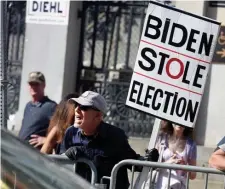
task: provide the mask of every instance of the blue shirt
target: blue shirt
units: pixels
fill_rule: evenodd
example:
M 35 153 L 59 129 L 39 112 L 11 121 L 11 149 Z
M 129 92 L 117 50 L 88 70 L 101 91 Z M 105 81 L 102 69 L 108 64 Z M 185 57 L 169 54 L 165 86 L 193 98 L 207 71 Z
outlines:
M 24 115 L 21 129 L 19 133 L 19 138 L 21 138 L 23 140 L 27 141 L 30 139 L 30 135 L 35 134 L 42 136 L 46 136 L 46 135 L 50 120 L 54 112 L 57 105 L 54 101 L 50 100 L 46 95 L 40 102 L 34 103 L 32 102 L 28 102 L 26 106 L 24 111 Z
M 136 154 L 134 150 L 129 145 L 127 137 L 122 129 L 108 124 L 103 122 L 99 125 L 97 134 L 93 136 L 85 136 L 82 131 L 82 130 L 73 126 L 69 127 L 66 131 L 63 142 L 61 147 L 61 153 L 64 153 L 68 149 L 73 146 L 85 148 L 84 158 L 87 158 L 93 161 L 97 168 L 98 172 L 98 182 L 104 176 L 110 176 L 113 166 L 124 159 L 138 159 L 141 155 Z M 118 173 L 117 177 L 117 181 L 116 188 L 121 188 L 125 189 L 129 187 L 127 172 L 127 167 L 122 167 Z

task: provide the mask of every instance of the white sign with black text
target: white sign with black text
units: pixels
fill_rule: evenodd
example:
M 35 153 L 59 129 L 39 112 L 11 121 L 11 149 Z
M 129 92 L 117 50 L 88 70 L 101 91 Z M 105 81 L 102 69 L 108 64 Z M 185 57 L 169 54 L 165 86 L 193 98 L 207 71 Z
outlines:
M 26 23 L 44 24 L 57 25 L 68 25 L 69 9 L 70 5 L 70 1 L 38 1 L 34 1 L 30 0 L 32 1 L 27 1 L 26 21 Z
M 127 98 L 126 105 L 158 117 L 164 119 L 189 127 L 194 127 L 199 109 L 210 64 L 212 60 L 220 26 L 220 23 L 210 19 L 192 14 L 175 8 L 169 7 L 159 3 L 154 2 L 150 2 L 146 15 L 142 34 L 135 64 Z

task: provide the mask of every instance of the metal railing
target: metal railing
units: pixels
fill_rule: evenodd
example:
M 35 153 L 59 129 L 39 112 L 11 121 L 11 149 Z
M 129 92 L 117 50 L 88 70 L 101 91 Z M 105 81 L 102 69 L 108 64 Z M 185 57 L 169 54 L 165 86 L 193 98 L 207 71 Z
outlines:
M 67 156 L 63 155 L 47 155 L 47 157 L 58 163 L 62 166 L 62 165 L 71 170 L 75 172 L 73 173 L 76 173 L 77 163 L 83 163 L 87 164 L 90 168 L 91 172 L 91 184 L 94 185 L 96 184 L 97 180 L 97 170 L 95 166 L 92 161 L 89 160 L 84 158 L 79 158 L 78 160 L 74 161 L 69 160 Z
M 222 175 L 225 176 L 225 172 L 220 171 L 213 168 L 208 168 L 195 166 L 181 165 L 172 164 L 162 163 L 158 163 L 145 161 L 133 160 L 124 160 L 115 165 L 111 173 L 111 177 L 103 177 L 101 181 L 102 183 L 103 179 L 109 179 L 110 181 L 110 189 L 115 189 L 116 183 L 116 177 L 119 169 L 123 166 L 132 165 L 132 172 L 131 181 L 131 185 L 130 189 L 133 189 L 134 185 L 134 167 L 137 166 L 149 167 L 150 169 L 150 178 L 151 178 L 152 172 L 154 168 L 164 169 L 168 170 L 168 185 L 167 189 L 171 189 L 169 188 L 170 184 L 171 172 L 173 170 L 180 170 L 190 172 L 197 172 L 204 173 L 206 174 L 205 181 L 205 187 L 203 188 L 207 189 L 208 185 L 208 181 L 209 175 L 210 174 Z M 186 185 L 186 189 L 190 188 L 189 187 L 189 174 L 187 174 Z M 153 183 L 152 185 L 151 179 L 150 179 L 149 186 L 149 188 L 152 188 Z M 147 179 L 147 174 L 146 177 Z

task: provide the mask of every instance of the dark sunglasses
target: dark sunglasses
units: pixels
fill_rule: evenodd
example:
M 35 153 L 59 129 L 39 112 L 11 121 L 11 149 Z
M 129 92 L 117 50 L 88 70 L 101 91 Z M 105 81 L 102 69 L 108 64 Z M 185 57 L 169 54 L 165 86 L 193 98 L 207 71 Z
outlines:
M 75 107 L 79 107 L 79 109 L 83 111 L 87 111 L 91 109 L 96 111 L 100 111 L 98 109 L 93 106 L 87 106 L 81 105 L 77 103 L 75 103 Z

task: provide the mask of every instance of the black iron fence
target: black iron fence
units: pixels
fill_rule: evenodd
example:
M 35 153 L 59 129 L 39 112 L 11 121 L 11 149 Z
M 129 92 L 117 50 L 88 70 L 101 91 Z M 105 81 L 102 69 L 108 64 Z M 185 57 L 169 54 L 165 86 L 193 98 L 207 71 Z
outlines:
M 84 2 L 82 17 L 81 37 L 79 65 L 78 84 L 77 91 L 82 92 L 90 89 L 100 92 L 107 100 L 109 107 L 105 120 L 110 123 L 123 129 L 130 136 L 134 136 L 149 137 L 151 134 L 154 118 L 148 115 L 131 109 L 125 106 L 125 103 L 127 95 L 132 74 L 132 69 L 134 65 L 138 48 L 145 16 L 145 12 L 149 2 L 138 1 L 112 2 L 107 1 L 101 2 L 90 1 L 92 2 Z
M 8 52 L 7 73 L 8 81 L 9 81 L 7 90 L 8 114 L 14 114 L 18 109 L 19 101 L 20 87 L 21 77 L 22 67 L 23 53 L 25 38 L 25 19 L 26 5 L 26 1 L 7 1 L 7 17 L 5 18 L 7 21 L 7 44 Z

